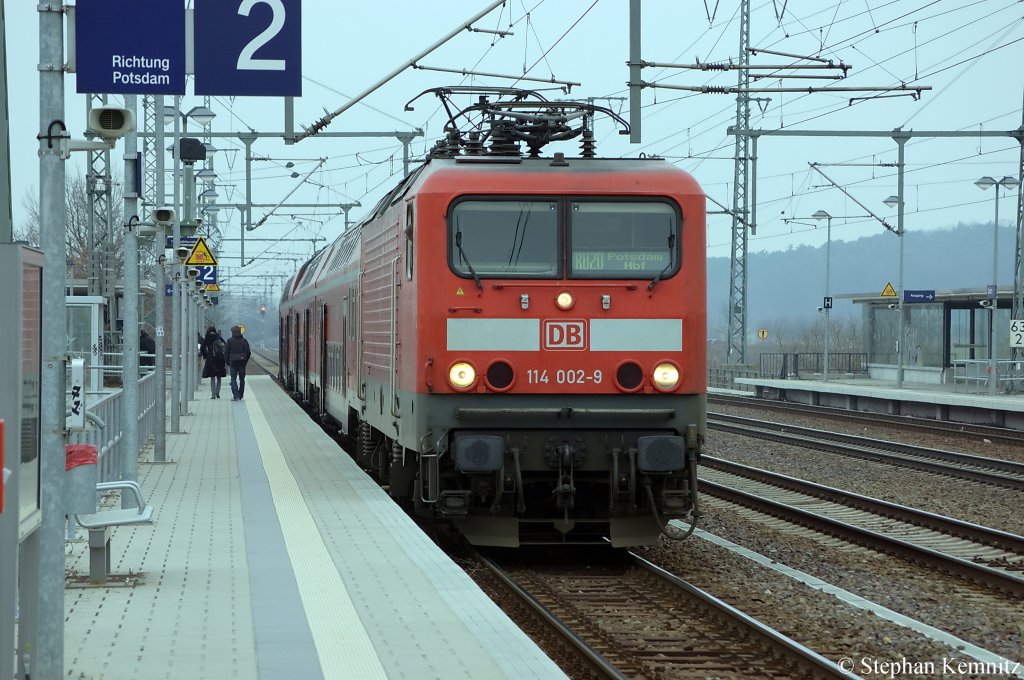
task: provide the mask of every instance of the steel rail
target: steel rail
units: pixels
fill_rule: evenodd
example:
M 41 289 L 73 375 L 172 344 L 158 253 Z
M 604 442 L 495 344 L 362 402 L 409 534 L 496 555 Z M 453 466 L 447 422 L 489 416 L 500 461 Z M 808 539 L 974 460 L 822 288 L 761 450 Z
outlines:
M 1024 555 L 1024 536 L 899 504 L 812 482 L 751 466 L 703 454 L 700 465 L 704 466 L 845 506 L 912 524 L 917 526 Z
M 819 417 L 825 416 L 836 417 L 855 422 L 862 422 L 889 427 L 897 427 L 945 435 L 976 435 L 1011 444 L 1020 444 L 1024 436 L 1021 431 L 995 426 L 918 418 L 911 416 L 852 411 L 842 408 L 813 405 L 723 394 L 708 394 L 708 404 L 721 404 L 763 410 L 803 413 Z
M 707 420 L 708 428 L 871 460 L 889 463 L 1014 489 L 1024 489 L 1024 465 L 1015 462 L 955 452 L 946 451 L 857 436 L 831 432 L 755 419 L 720 414 Z
M 943 572 L 956 574 L 1015 597 L 1024 597 L 1024 579 L 1005 572 L 873 531 L 809 511 L 706 480 L 701 480 L 701 491 L 754 510 L 843 539 L 856 545 L 862 545 L 883 553 L 900 555 L 915 563 L 938 569 Z
M 711 594 L 706 592 L 634 553 L 628 552 L 638 565 L 685 592 L 712 610 L 747 629 L 752 630 L 771 645 L 785 654 L 796 657 L 801 662 L 809 666 L 812 671 L 825 677 L 839 677 L 846 678 L 857 677 L 844 670 L 838 665 L 775 629 L 748 615 Z
M 593 669 L 608 678 L 612 678 L 616 680 L 627 680 L 627 676 L 623 675 L 618 668 L 589 645 L 561 620 L 519 585 L 502 569 L 494 562 L 476 552 L 475 558 L 482 564 L 538 616 L 549 626 L 553 629 L 589 663 Z

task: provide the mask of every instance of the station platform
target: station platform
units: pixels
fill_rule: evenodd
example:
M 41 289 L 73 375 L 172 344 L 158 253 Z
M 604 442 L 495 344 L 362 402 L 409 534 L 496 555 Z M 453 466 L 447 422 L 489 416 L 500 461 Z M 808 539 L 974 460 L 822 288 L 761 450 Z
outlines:
M 111 574 L 104 586 L 88 586 L 89 561 L 87 541 L 70 542 L 66 563 L 65 676 L 83 680 L 317 679 L 424 678 L 565 678 L 557 666 L 507 617 L 269 377 L 250 376 L 244 401 L 200 399 L 189 403 L 192 414 L 181 419 L 183 433 L 167 436 L 167 463 L 141 463 L 139 481 L 148 503 L 156 509 L 152 524 L 114 527 L 111 542 Z
M 926 418 L 953 422 L 988 425 L 1024 430 L 1024 394 L 985 394 L 958 392 L 957 385 L 937 383 L 905 383 L 899 388 L 893 381 L 856 377 L 840 377 L 826 381 L 818 379 L 735 378 L 737 384 L 751 386 L 758 397 L 853 410 Z

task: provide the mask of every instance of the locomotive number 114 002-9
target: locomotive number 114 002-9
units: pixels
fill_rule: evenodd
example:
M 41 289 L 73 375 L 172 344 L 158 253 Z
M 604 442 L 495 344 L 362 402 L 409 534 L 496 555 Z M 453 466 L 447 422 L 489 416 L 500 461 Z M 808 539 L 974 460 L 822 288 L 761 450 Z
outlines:
M 553 382 L 557 384 L 584 384 L 588 383 L 599 384 L 603 381 L 603 374 L 601 370 L 596 370 L 589 372 L 583 369 L 559 369 L 555 370 L 541 369 L 527 369 L 526 374 L 528 384 L 547 384 Z

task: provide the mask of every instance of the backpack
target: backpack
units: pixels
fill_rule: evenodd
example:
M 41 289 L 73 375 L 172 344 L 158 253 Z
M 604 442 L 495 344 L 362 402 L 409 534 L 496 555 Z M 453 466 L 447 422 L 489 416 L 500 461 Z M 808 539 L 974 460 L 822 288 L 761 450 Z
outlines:
M 225 343 L 222 338 L 218 337 L 213 344 L 213 357 L 218 360 L 224 360 L 224 355 Z

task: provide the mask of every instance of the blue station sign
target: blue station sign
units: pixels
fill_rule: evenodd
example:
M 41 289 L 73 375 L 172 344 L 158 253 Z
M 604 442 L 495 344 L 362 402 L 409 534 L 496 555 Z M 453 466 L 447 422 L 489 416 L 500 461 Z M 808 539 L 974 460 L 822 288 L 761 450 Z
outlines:
M 195 0 L 194 18 L 195 32 L 195 95 L 259 96 L 301 96 L 301 0 L 245 0 L 230 2 L 223 0 Z
M 141 94 L 185 94 L 185 8 L 181 0 L 76 0 L 75 15 L 77 77 L 77 93 Z
M 925 303 L 934 302 L 936 296 L 934 290 L 904 290 L 904 303 Z

